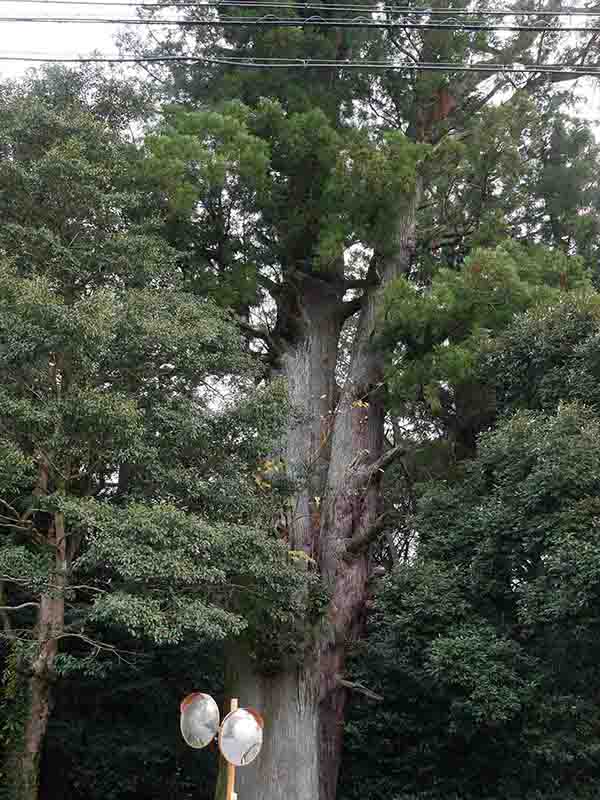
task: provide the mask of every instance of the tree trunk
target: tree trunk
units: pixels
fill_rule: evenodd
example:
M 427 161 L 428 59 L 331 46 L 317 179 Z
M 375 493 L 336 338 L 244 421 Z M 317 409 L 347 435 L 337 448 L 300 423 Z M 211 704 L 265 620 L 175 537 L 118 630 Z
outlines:
M 343 322 L 342 307 L 342 288 L 303 274 L 300 282 L 290 289 L 287 306 L 280 312 L 278 327 L 286 333 L 282 337 L 281 372 L 286 380 L 291 413 L 282 450 L 287 474 L 297 485 L 291 506 L 279 528 L 291 550 L 301 551 L 316 561 L 321 523 L 321 500 L 325 489 L 330 453 L 333 415 L 336 396 L 335 372 L 339 336 Z M 228 696 L 238 697 L 241 706 L 255 707 L 265 720 L 263 749 L 256 762 L 236 771 L 240 800 L 317 800 L 319 792 L 318 731 L 320 678 L 317 653 L 304 665 L 290 665 L 277 675 L 260 675 L 242 647 L 238 645 L 228 655 L 226 671 Z M 222 768 L 216 797 L 221 800 L 225 794 Z
M 319 791 L 318 746 L 318 675 L 315 669 L 300 667 L 271 676 L 260 676 L 241 647 L 229 662 L 227 710 L 230 695 L 239 698 L 241 706 L 258 709 L 265 721 L 263 749 L 257 759 L 249 765 L 236 770 L 236 791 L 240 800 L 317 800 Z M 225 769 L 221 768 L 216 800 L 225 800 Z
M 272 676 L 260 675 L 240 649 L 229 660 L 229 695 L 238 697 L 241 706 L 255 707 L 265 719 L 263 750 L 254 764 L 236 771 L 240 800 L 334 800 L 337 789 L 347 691 L 340 686 L 348 642 L 362 631 L 369 569 L 368 543 L 380 517 L 380 472 L 375 463 L 382 453 L 384 415 L 383 354 L 375 348 L 373 340 L 382 292 L 389 281 L 408 270 L 414 246 L 415 217 L 419 192 L 397 228 L 393 257 L 384 262 L 382 281 L 365 295 L 355 339 L 349 374 L 338 404 L 336 400 L 335 368 L 343 315 L 341 290 L 333 291 L 332 284 L 303 275 L 301 290 L 288 296 L 288 317 L 283 328 L 295 330 L 293 340 L 283 347 L 282 370 L 286 379 L 292 411 L 285 447 L 287 472 L 298 486 L 286 525 L 289 549 L 302 550 L 315 561 L 332 597 L 314 649 L 302 666 L 295 666 Z M 349 545 L 357 540 L 366 542 L 355 551 Z M 289 309 L 294 308 L 294 326 L 290 326 Z M 222 800 L 223 781 L 216 796 Z
M 31 665 L 22 740 L 18 745 L 18 754 L 10 760 L 16 765 L 15 774 L 10 776 L 13 800 L 37 800 L 39 788 L 39 764 L 52 706 L 52 686 L 54 679 L 54 664 L 58 648 L 58 639 L 64 628 L 64 590 L 66 582 L 67 552 L 63 513 L 56 513 L 53 527 L 48 536 L 48 543 L 55 548 L 55 568 L 51 587 L 41 595 L 37 629 L 37 653 Z
M 319 562 L 323 578 L 333 587 L 333 597 L 321 640 L 320 786 L 320 800 L 335 800 L 341 760 L 347 690 L 340 687 L 337 677 L 343 675 L 348 644 L 361 635 L 364 623 L 369 571 L 369 543 L 378 532 L 381 515 L 381 470 L 376 464 L 383 454 L 384 434 L 384 356 L 374 341 L 383 291 L 393 280 L 409 271 L 415 243 L 416 212 L 420 201 L 420 183 L 416 184 L 414 195 L 396 229 L 390 257 L 383 260 L 381 282 L 365 296 L 355 338 L 350 368 L 336 416 L 321 536 L 322 547 Z M 362 543 L 357 551 L 352 547 L 355 542 Z

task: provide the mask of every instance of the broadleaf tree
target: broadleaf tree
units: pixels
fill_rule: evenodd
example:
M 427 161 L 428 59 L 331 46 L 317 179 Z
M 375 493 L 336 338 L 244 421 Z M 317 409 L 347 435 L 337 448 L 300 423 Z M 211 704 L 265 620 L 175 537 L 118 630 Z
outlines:
M 161 206 L 145 176 L 144 155 L 115 120 L 107 118 L 85 91 L 63 94 L 58 90 L 70 73 L 53 72 L 4 91 L 0 127 L 0 426 L 0 577 L 3 638 L 8 647 L 3 693 L 3 786 L 11 785 L 11 799 L 34 800 L 38 792 L 40 756 L 51 710 L 53 683 L 64 670 L 91 667 L 108 654 L 121 659 L 116 642 L 128 640 L 135 655 L 147 643 L 168 648 L 191 640 L 220 641 L 253 627 L 253 648 L 276 662 L 278 649 L 287 655 L 297 649 L 296 620 L 311 614 L 310 573 L 263 524 L 271 507 L 285 502 L 285 490 L 262 492 L 255 478 L 285 415 L 285 398 L 277 384 L 260 387 L 263 364 L 244 347 L 230 310 L 219 307 L 209 295 L 186 283 L 179 255 L 160 234 L 160 224 L 139 210 Z M 40 86 L 52 89 L 50 101 Z
M 597 293 L 571 293 L 518 316 L 504 331 L 485 341 L 477 356 L 479 376 L 493 387 L 501 417 L 495 429 L 480 436 L 476 456 L 440 479 L 422 482 L 411 523 L 414 534 L 412 550 L 380 587 L 364 648 L 356 653 L 354 678 L 385 696 L 385 706 L 364 705 L 351 716 L 342 797 L 463 798 L 593 798 L 598 778 L 597 637 L 599 603 L 598 472 L 599 397 L 598 386 L 599 299 Z

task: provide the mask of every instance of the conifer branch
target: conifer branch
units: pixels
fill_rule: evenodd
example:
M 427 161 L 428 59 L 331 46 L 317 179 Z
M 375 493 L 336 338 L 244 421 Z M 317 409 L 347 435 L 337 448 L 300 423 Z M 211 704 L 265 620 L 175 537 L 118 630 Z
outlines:
M 384 528 L 389 514 L 384 513 L 380 515 L 370 524 L 362 526 L 357 533 L 349 540 L 346 548 L 345 559 L 350 560 L 362 552 L 377 538 Z

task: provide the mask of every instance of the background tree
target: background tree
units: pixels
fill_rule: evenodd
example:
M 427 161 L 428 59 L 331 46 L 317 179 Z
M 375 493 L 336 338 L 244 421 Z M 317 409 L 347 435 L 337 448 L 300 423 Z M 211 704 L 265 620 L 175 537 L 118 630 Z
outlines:
M 388 385 L 396 413 L 429 425 L 426 438 L 431 438 L 437 428 L 438 436 L 449 442 L 457 460 L 475 454 L 478 434 L 494 422 L 497 411 L 494 395 L 488 380 L 481 380 L 478 363 L 482 340 L 505 329 L 517 314 L 531 306 L 545 308 L 567 294 L 568 286 L 574 292 L 591 287 L 591 276 L 581 259 L 537 245 L 525 246 L 509 239 L 494 249 L 476 249 L 465 260 L 461 270 L 441 267 L 435 272 L 426 291 L 413 281 L 401 278 L 389 287 L 384 306 L 381 338 L 388 353 Z
M 432 162 L 419 217 L 416 266 L 420 279 L 426 282 L 438 266 L 446 265 L 458 268 L 475 247 L 493 247 L 507 237 L 526 243 L 542 243 L 582 257 L 592 272 L 597 272 L 598 218 L 598 149 L 592 128 L 574 109 L 577 92 L 563 91 L 540 96 L 517 90 L 508 102 L 484 107 L 470 117 L 468 127 L 444 160 Z
M 242 348 L 237 328 L 212 300 L 187 290 L 176 252 L 160 237 L 151 216 L 140 219 L 139 207 L 148 206 L 142 153 L 125 139 L 114 119 L 92 109 L 85 94 L 74 96 L 77 83 L 63 96 L 60 72 L 52 78 L 52 100 L 39 95 L 38 85 L 9 88 L 4 92 L 0 136 L 2 195 L 0 199 L 0 416 L 3 436 L 0 448 L 0 571 L 4 636 L 11 644 L 5 677 L 7 718 L 20 717 L 21 724 L 6 730 L 4 783 L 11 783 L 14 798 L 37 797 L 39 759 L 51 709 L 51 687 L 58 674 L 118 649 L 109 630 L 131 641 L 143 637 L 159 645 L 176 645 L 188 637 L 217 641 L 254 626 L 253 648 L 275 660 L 277 646 L 287 653 L 293 648 L 295 619 L 305 614 L 307 574 L 259 524 L 277 500 L 275 493 L 259 497 L 254 475 L 279 426 L 285 405 L 275 383 L 266 391 L 253 388 L 259 376 L 255 359 Z M 218 380 L 227 394 L 216 411 L 212 406 Z M 240 402 L 239 388 L 246 387 L 246 402 Z
M 486 797 L 507 800 L 518 797 L 575 798 L 592 796 L 597 779 L 596 696 L 597 557 L 598 471 L 596 461 L 598 421 L 598 294 L 569 293 L 520 315 L 503 331 L 483 343 L 475 360 L 478 377 L 493 387 L 498 412 L 503 415 L 496 431 L 483 435 L 476 457 L 420 486 L 417 512 L 411 520 L 412 548 L 379 591 L 364 649 L 357 651 L 354 679 L 385 695 L 385 706 L 358 706 L 348 726 L 349 740 L 341 796 L 354 798 L 369 774 L 367 797 Z M 428 466 L 421 461 L 415 474 L 427 477 Z
M 421 498 L 415 524 L 418 535 L 417 556 L 394 571 L 379 595 L 365 650 L 354 677 L 385 696 L 385 707 L 379 712 L 371 707 L 357 709 L 349 726 L 350 740 L 341 791 L 342 797 L 471 798 L 591 798 L 597 779 L 597 696 L 598 544 L 596 532 L 598 508 L 597 415 L 583 406 L 562 406 L 556 414 L 520 412 L 482 440 L 480 452 L 458 481 L 433 484 Z
M 40 796 L 46 800 L 60 800 L 65 797 L 75 800 L 110 798 L 114 800 L 151 800 L 159 794 L 184 800 L 210 800 L 214 795 L 218 758 L 215 746 L 202 751 L 189 749 L 178 732 L 178 709 L 183 696 L 202 687 L 222 704 L 222 643 L 205 638 L 172 646 L 159 646 L 146 642 L 136 659 L 122 655 L 129 663 L 105 659 L 101 669 L 70 671 L 62 676 L 55 688 L 55 705 L 49 726 L 41 768 Z M 121 649 L 129 649 L 137 643 L 126 634 L 112 630 L 111 641 Z

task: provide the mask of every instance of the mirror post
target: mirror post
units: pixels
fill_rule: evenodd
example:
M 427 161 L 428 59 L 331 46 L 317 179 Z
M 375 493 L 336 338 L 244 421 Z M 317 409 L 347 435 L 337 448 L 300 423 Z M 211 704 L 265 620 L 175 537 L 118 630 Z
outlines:
M 227 765 L 227 777 L 226 800 L 237 800 L 237 796 L 234 791 L 235 779 L 235 766 L 228 762 Z M 230 712 L 236 711 L 238 708 L 238 698 L 231 698 Z
M 237 800 L 235 789 L 236 767 L 248 765 L 257 758 L 262 748 L 264 723 L 260 714 L 252 708 L 239 708 L 237 697 L 230 700 L 230 710 L 222 721 L 218 705 L 211 696 L 200 692 L 195 692 L 186 696 L 180 704 L 180 729 L 185 742 L 194 749 L 201 749 L 207 747 L 217 738 L 220 752 L 227 767 L 219 770 L 218 791 L 224 800 Z

